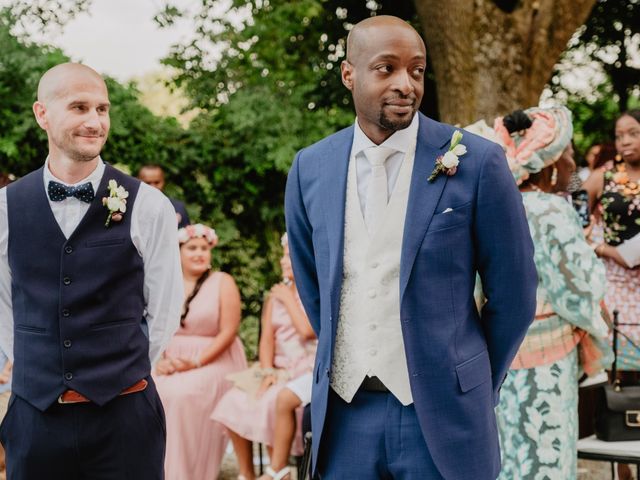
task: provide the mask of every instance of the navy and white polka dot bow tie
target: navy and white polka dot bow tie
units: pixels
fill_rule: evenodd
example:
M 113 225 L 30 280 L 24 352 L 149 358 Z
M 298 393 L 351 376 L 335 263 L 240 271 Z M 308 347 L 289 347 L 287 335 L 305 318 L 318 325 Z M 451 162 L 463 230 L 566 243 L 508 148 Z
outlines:
M 88 182 L 78 186 L 72 187 L 54 181 L 50 181 L 48 185 L 48 195 L 51 201 L 61 201 L 69 197 L 74 197 L 84 202 L 89 203 L 93 200 L 95 196 L 92 184 Z

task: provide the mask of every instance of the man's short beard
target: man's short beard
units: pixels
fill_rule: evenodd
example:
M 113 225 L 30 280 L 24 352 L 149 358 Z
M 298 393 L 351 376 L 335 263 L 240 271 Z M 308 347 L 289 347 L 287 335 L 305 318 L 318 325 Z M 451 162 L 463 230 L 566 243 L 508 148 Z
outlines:
M 408 120 L 400 121 L 394 121 L 390 119 L 385 115 L 384 111 L 381 111 L 379 121 L 380 125 L 386 129 L 393 132 L 407 128 L 411 123 L 416 112 L 414 111 L 410 118 Z
M 98 153 L 94 155 L 90 154 L 85 154 L 81 152 L 73 151 L 74 152 L 69 152 L 69 158 L 70 158 L 75 161 L 81 163 L 85 163 L 89 162 L 93 160 L 100 155 L 100 151 L 98 151 Z

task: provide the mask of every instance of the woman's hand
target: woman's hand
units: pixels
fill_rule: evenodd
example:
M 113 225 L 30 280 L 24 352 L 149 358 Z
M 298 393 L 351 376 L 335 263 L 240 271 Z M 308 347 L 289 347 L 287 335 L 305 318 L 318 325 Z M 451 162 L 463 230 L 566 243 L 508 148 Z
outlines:
M 270 291 L 270 295 L 274 298 L 285 304 L 295 299 L 291 288 L 287 286 L 283 283 L 278 283 L 273 286 Z
M 277 383 L 277 378 L 275 374 L 268 374 L 263 377 L 262 382 L 259 388 L 256 393 L 256 398 L 260 398 L 269 388 Z
M 9 361 L 7 361 L 3 369 L 0 373 L 0 385 L 8 383 L 11 379 L 12 367 L 13 364 Z
M 198 366 L 192 359 L 182 358 L 175 358 L 172 360 L 174 368 L 176 372 L 182 372 L 198 368 Z
M 602 243 L 594 247 L 594 251 L 597 256 L 601 258 L 610 258 L 621 266 L 625 268 L 631 268 L 620 254 L 617 248 L 609 245 L 605 243 Z
M 169 375 L 174 374 L 176 370 L 172 359 L 168 357 L 163 357 L 157 362 L 156 367 L 156 373 L 159 375 Z
M 594 226 L 596 220 L 594 215 L 590 215 L 590 222 L 588 226 L 584 228 L 583 229 L 584 235 L 587 242 L 587 243 L 591 244 L 593 242 L 592 241 L 591 237 Z

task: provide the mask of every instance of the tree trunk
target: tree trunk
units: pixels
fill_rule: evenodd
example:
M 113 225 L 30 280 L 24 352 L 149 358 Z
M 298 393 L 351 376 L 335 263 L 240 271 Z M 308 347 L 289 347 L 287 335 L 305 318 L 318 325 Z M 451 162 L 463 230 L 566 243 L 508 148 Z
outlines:
M 489 120 L 517 109 L 537 105 L 544 86 L 549 80 L 554 67 L 576 29 L 585 22 L 596 0 L 521 0 L 511 14 L 500 9 L 490 0 L 414 0 L 435 74 L 438 91 L 438 103 L 441 119 L 446 122 L 466 125 L 482 118 Z

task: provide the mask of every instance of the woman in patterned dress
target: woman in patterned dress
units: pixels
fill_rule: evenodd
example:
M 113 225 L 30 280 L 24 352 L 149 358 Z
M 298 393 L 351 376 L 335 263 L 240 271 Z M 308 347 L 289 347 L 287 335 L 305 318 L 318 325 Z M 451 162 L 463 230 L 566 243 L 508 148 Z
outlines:
M 605 262 L 608 284 L 605 298 L 605 302 L 610 311 L 618 310 L 620 324 L 640 324 L 640 268 L 636 268 L 640 263 L 640 110 L 632 110 L 621 115 L 615 123 L 615 144 L 619 160 L 615 165 L 595 170 L 583 186 L 589 192 L 592 207 L 599 208 L 603 233 L 603 241 L 596 246 L 595 251 Z M 619 334 L 617 350 L 618 377 L 625 384 L 639 383 L 640 378 L 640 351 L 623 336 Z M 621 325 L 620 329 L 637 345 L 640 345 L 640 326 Z M 627 465 L 620 464 L 618 470 L 620 480 L 632 479 L 631 471 Z
M 635 268 L 640 262 L 640 110 L 626 112 L 617 120 L 615 129 L 616 147 L 621 160 L 608 169 L 596 170 L 585 183 L 585 188 L 589 191 L 592 206 L 599 207 L 602 215 L 603 241 L 596 246 L 595 253 L 605 261 L 608 284 L 605 301 L 610 311 L 618 310 L 620 323 L 640 323 L 640 268 Z M 617 367 L 620 371 L 640 371 L 640 352 L 623 337 L 619 336 Z M 640 345 L 640 325 L 636 327 L 622 326 L 621 330 L 633 340 L 636 344 Z
M 501 443 L 502 463 L 501 480 L 533 479 L 538 480 L 575 479 L 577 474 L 576 442 L 578 437 L 578 380 L 581 369 L 590 375 L 598 373 L 611 361 L 611 354 L 606 340 L 607 328 L 601 317 L 599 304 L 604 294 L 605 278 L 604 267 L 586 241 L 578 215 L 566 199 L 551 192 L 565 190 L 571 174 L 575 169 L 571 143 L 572 129 L 570 112 L 565 108 L 542 109 L 533 108 L 496 119 L 493 140 L 504 145 L 511 170 L 520 188 L 535 249 L 534 258 L 538 274 L 537 308 L 535 317 L 502 386 L 500 402 L 496 410 Z

